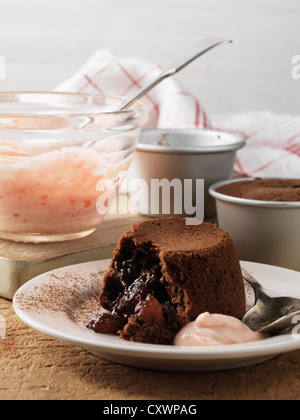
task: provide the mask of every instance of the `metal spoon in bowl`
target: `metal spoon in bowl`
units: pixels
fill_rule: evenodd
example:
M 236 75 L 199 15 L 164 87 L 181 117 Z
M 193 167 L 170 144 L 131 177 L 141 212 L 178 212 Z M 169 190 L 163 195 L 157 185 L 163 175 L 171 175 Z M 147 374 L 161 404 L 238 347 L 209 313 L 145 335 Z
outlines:
M 141 98 L 161 82 L 167 78 L 177 73 L 198 58 L 211 50 L 219 45 L 231 43 L 234 41 L 218 38 L 209 38 L 203 40 L 198 43 L 190 50 L 185 54 L 176 60 L 157 76 L 153 81 L 143 88 L 136 94 L 131 98 L 122 104 L 115 112 L 120 112 L 126 110 L 138 100 Z M 89 147 L 96 143 L 100 140 L 99 138 L 96 140 L 91 140 L 83 144 L 82 147 Z M 125 115 L 124 118 L 127 122 L 131 119 L 130 115 Z
M 233 41 L 219 38 L 209 38 L 203 40 L 198 43 L 190 50 L 185 54 L 173 62 L 164 70 L 150 83 L 131 98 L 124 103 L 118 110 L 122 111 L 130 107 L 131 105 L 142 97 L 161 82 L 167 78 L 177 73 L 198 58 L 214 48 L 218 46 L 224 44 L 231 43 Z
M 244 278 L 253 288 L 255 292 L 255 305 L 247 312 L 242 320 L 251 330 L 265 334 L 273 335 L 276 334 L 280 334 L 294 327 L 293 320 L 295 317 L 300 315 L 300 299 L 288 297 L 271 297 L 263 288 L 246 270 L 242 269 L 242 273 Z

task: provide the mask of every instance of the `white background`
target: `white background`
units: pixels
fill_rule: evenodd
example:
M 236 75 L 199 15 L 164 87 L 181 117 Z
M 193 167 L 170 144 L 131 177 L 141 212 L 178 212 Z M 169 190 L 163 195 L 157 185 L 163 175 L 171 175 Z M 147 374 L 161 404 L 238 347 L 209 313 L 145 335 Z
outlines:
M 292 80 L 292 56 L 300 54 L 300 0 L 0 0 L 0 55 L 5 57 L 7 65 L 7 79 L 0 81 L 0 90 L 50 90 L 77 70 L 90 55 L 100 48 L 108 49 L 120 56 L 134 56 L 149 59 L 163 66 L 200 39 L 214 35 L 232 38 L 235 44 L 220 47 L 191 65 L 178 76 L 187 89 L 196 94 L 209 113 L 222 113 L 255 110 L 270 110 L 280 113 L 298 114 L 300 107 L 300 80 Z

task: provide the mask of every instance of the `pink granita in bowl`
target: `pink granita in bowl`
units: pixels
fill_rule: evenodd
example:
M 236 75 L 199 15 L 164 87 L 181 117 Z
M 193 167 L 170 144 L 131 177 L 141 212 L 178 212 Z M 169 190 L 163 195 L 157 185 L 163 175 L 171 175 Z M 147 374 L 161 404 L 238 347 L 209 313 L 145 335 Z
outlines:
M 147 118 L 147 112 L 139 102 L 133 108 L 120 112 L 114 111 L 125 99 L 103 95 L 25 92 L 26 93 L 0 93 L 0 237 L 8 240 L 28 242 L 48 242 L 63 241 L 83 237 L 93 232 L 105 216 L 105 209 L 99 205 L 102 197 L 113 198 L 129 167 L 138 142 L 140 131 Z

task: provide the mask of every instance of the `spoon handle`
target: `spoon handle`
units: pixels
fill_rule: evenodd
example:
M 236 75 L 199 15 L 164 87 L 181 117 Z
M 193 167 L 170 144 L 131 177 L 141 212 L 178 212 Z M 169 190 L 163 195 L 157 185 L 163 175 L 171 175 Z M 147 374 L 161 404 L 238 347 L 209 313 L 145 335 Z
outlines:
M 119 109 L 119 111 L 123 111 L 146 94 L 157 85 L 165 79 L 179 72 L 180 71 L 192 62 L 209 51 L 218 46 L 223 44 L 232 43 L 232 41 L 219 38 L 209 38 L 201 41 L 195 45 L 192 49 L 182 56 L 173 62 L 164 70 L 150 83 L 133 97 L 124 103 Z
M 255 292 L 255 302 L 257 303 L 259 300 L 266 304 L 269 300 L 270 302 L 271 297 L 265 290 L 258 281 L 251 276 L 244 268 L 241 268 L 243 277 L 253 288 Z
M 241 268 L 242 273 L 243 277 L 254 289 L 256 293 L 260 293 L 263 289 L 259 282 L 255 279 L 243 268 Z

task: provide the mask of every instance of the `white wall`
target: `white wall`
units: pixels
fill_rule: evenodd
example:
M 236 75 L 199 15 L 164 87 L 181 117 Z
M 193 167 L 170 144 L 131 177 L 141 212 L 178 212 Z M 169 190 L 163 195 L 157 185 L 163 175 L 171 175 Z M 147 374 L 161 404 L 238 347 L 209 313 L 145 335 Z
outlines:
M 106 48 L 121 56 L 140 56 L 164 65 L 201 38 L 216 35 L 232 38 L 235 43 L 230 46 L 223 46 L 194 63 L 178 76 L 188 89 L 197 95 L 209 113 L 218 113 L 269 109 L 277 112 L 298 114 L 300 107 L 300 81 L 291 78 L 292 57 L 300 53 L 300 0 L 0 0 L 0 54 L 5 57 L 7 65 L 7 80 L 0 80 L 0 90 L 50 90 L 78 69 L 85 60 L 98 48 Z

